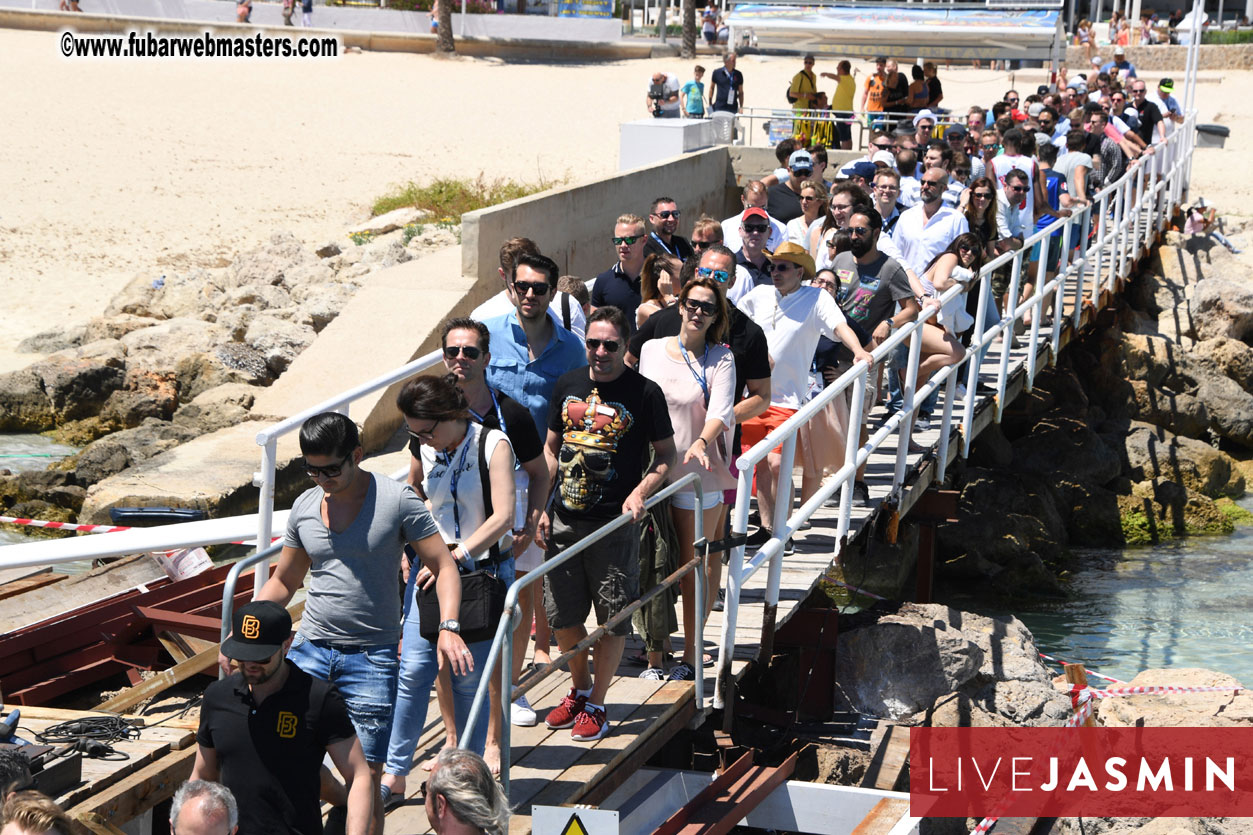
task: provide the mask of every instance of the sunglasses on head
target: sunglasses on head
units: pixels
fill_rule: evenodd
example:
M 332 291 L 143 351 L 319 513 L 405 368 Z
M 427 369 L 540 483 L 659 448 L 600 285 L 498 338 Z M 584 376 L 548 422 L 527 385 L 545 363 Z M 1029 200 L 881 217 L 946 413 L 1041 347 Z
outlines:
M 746 224 L 742 227 L 746 233 L 755 234 L 765 233 L 769 228 L 768 224 Z
M 633 245 L 643 237 L 642 235 L 633 235 L 629 236 L 613 236 L 612 241 L 614 245 L 619 246 L 624 244 L 629 245 Z
M 719 283 L 726 283 L 729 279 L 729 273 L 724 270 L 715 270 L 711 268 L 703 267 L 697 267 L 697 276 L 704 278 L 711 278 Z
M 621 344 L 618 340 L 603 340 L 591 338 L 586 338 L 585 343 L 588 349 L 594 352 L 603 346 L 608 353 L 616 353 Z
M 476 360 L 483 354 L 479 347 L 467 345 L 462 346 L 456 345 L 444 346 L 443 353 L 447 359 L 454 359 L 463 354 L 468 360 Z
M 684 301 L 684 308 L 691 314 L 702 314 L 706 316 L 714 316 L 717 310 L 716 305 L 712 302 L 706 302 L 690 298 Z
M 676 219 L 680 217 L 681 211 L 676 209 L 676 210 L 659 211 L 655 212 L 656 216 L 665 219 L 675 218 Z
M 303 468 L 307 475 L 312 478 L 324 477 L 331 479 L 337 478 L 341 475 L 343 468 L 351 457 L 351 452 L 342 458 L 338 464 L 326 466 L 317 466 L 309 464 L 306 459 L 303 464 Z
M 542 297 L 548 294 L 551 286 L 546 282 L 528 282 L 514 281 L 513 286 L 515 291 L 519 297 L 525 297 L 528 293 L 532 293 L 535 297 Z

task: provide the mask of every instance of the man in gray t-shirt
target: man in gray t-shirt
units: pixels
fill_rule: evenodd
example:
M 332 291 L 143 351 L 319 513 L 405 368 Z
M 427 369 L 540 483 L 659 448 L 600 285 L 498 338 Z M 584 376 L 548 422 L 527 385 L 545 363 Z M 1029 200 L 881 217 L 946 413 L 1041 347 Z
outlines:
M 356 426 L 344 415 L 326 412 L 306 420 L 299 434 L 305 470 L 316 483 L 293 503 L 278 566 L 257 597 L 286 605 L 311 573 L 304 614 L 287 658 L 310 675 L 335 683 L 345 701 L 371 770 L 375 803 L 372 832 L 382 832 L 382 805 L 378 802 L 381 773 L 389 742 L 399 666 L 401 556 L 407 543 L 423 564 L 417 579 L 425 587 L 435 583 L 442 617 L 437 647 L 441 668 L 446 662 L 458 676 L 471 671 L 472 657 L 458 633 L 461 586 L 455 562 L 424 505 L 410 487 L 359 468 L 363 455 Z

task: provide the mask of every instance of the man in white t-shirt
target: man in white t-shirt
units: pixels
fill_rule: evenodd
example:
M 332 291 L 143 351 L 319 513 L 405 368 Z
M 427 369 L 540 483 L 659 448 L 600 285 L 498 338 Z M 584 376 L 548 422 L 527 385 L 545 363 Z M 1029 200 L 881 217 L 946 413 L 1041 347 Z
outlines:
M 820 336 L 840 341 L 851 350 L 855 361 L 874 362 L 863 348 L 831 295 L 815 287 L 801 285 L 802 281 L 814 277 L 814 262 L 805 249 L 791 242 L 786 242 L 767 254 L 770 262 L 772 285 L 757 286 L 738 302 L 736 306 L 764 330 L 773 363 L 771 378 L 771 404 L 766 412 L 742 423 L 742 436 L 745 447 L 751 447 L 794 414 L 808 398 L 809 371 Z M 757 466 L 756 477 L 758 505 L 762 526 L 750 543 L 759 545 L 770 537 L 776 499 L 791 507 L 791 477 L 786 478 L 783 492 L 779 495 L 781 453 L 773 451 Z
M 649 113 L 657 118 L 678 118 L 680 114 L 680 86 L 678 78 L 674 73 L 657 72 L 652 75 L 646 101 L 646 106 Z

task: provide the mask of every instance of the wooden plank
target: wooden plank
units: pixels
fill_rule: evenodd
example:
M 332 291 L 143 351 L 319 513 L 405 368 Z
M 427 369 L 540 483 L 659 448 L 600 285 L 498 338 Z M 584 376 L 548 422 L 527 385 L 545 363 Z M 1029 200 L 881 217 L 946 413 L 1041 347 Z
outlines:
M 94 813 L 88 813 L 75 819 L 77 824 L 82 826 L 94 835 L 127 835 L 124 831 L 115 826 L 107 820 Z
M 878 743 L 872 752 L 871 760 L 861 784 L 864 787 L 892 791 L 904 771 L 909 753 L 909 729 L 893 724 L 881 725 L 882 733 L 878 735 Z
M 89 798 L 67 810 L 68 814 L 77 818 L 93 813 L 116 825 L 129 821 L 156 805 L 172 797 L 177 787 L 189 777 L 193 766 L 197 748 L 193 746 L 181 751 L 172 752 L 146 765 L 102 792 L 95 793 Z
M 55 573 L 49 570 L 26 577 L 8 581 L 0 585 L 0 601 L 60 582 L 66 579 L 68 575 Z
M 878 802 L 853 831 L 850 835 L 887 835 L 895 825 L 909 810 L 909 803 L 908 799 L 892 798 L 884 798 Z
M 157 639 L 177 664 L 183 662 L 196 655 L 184 642 L 178 634 L 167 631 L 157 632 Z
M 139 684 L 125 690 L 97 706 L 94 710 L 112 712 L 123 712 L 172 686 L 193 676 L 211 669 L 217 664 L 219 645 L 215 644 L 209 648 Z M 287 607 L 295 624 L 304 608 L 303 600 Z

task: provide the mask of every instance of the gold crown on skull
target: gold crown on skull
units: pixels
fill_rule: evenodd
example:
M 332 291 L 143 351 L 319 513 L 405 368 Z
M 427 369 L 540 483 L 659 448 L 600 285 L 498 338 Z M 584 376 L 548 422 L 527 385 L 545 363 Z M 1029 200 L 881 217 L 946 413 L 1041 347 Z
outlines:
M 571 397 L 566 400 L 562 413 L 564 432 L 563 441 L 577 445 L 612 452 L 616 451 L 619 442 L 634 423 L 630 414 L 621 404 L 604 402 L 600 397 L 597 389 L 593 389 L 586 401 Z

